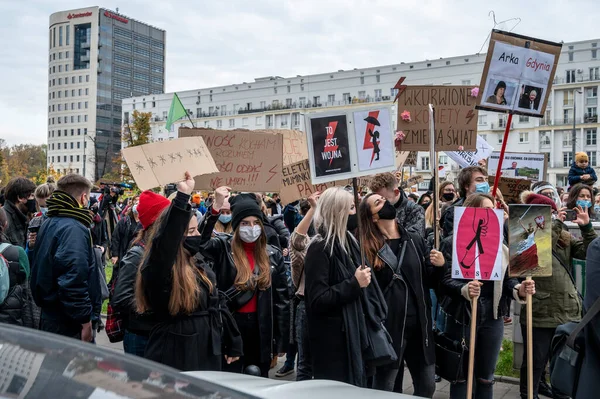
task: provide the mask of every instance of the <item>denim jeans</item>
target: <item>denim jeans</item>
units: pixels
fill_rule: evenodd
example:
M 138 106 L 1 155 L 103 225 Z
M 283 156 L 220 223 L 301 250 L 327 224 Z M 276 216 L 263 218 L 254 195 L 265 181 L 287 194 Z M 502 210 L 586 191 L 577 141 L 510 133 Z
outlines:
M 413 396 L 432 398 L 436 390 L 435 377 L 435 364 L 427 365 L 423 364 L 423 345 L 420 325 L 413 323 L 409 323 L 414 327 L 406 328 L 402 348 L 402 352 L 399 358 L 399 363 L 401 367 L 396 377 L 393 391 L 397 393 L 402 393 L 403 389 L 403 364 L 405 362 L 412 379 L 414 390 Z
M 378 367 L 375 375 L 373 378 L 372 388 L 378 390 L 392 392 L 394 389 L 395 384 L 399 370 L 397 363 L 393 363 L 395 364 L 379 367 Z
M 442 307 L 438 305 L 438 300 L 434 290 L 430 288 L 430 295 L 432 303 L 432 309 L 431 307 L 432 314 L 432 318 L 435 322 L 435 325 L 439 331 L 444 332 L 446 323 L 446 315 L 443 311 Z
M 298 381 L 311 380 L 313 377 L 312 364 L 312 360 L 310 352 L 308 333 L 308 325 L 306 315 L 306 309 L 304 300 L 301 300 L 298 305 L 295 319 L 297 348 L 298 352 L 298 362 L 296 380 Z
M 493 318 L 493 298 L 480 298 L 478 306 L 475 353 L 473 399 L 492 399 L 493 395 L 494 373 L 503 339 L 504 329 L 504 323 L 503 318 L 499 315 L 498 320 Z M 461 324 L 454 321 L 446 324 L 446 332 L 452 337 L 456 339 L 460 339 L 464 336 L 468 346 L 470 343 L 470 326 Z M 467 388 L 466 381 L 452 384 L 450 390 L 450 399 L 461 399 L 466 398 Z
M 126 329 L 123 341 L 124 352 L 130 354 L 135 355 L 140 357 L 144 357 L 144 353 L 149 339 L 149 337 L 141 335 L 136 334 Z

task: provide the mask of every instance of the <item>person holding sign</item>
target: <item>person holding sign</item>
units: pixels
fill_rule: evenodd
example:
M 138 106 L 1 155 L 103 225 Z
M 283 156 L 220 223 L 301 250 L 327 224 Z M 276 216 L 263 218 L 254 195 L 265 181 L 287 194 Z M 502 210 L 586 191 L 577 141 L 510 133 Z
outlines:
M 286 271 L 281 250 L 267 244 L 267 237 L 263 220 L 263 214 L 254 194 L 240 194 L 230 198 L 230 190 L 227 186 L 216 189 L 214 203 L 208 210 L 205 218 L 199 227 L 201 254 L 212 260 L 218 286 L 226 298 L 229 307 L 240 330 L 245 353 L 239 362 L 224 366 L 224 371 L 242 373 L 246 367 L 253 365 L 259 367 L 262 376 L 267 378 L 273 349 L 279 354 L 285 353 L 289 339 L 289 294 Z M 233 235 L 218 235 L 211 237 L 214 227 L 228 197 L 231 208 Z
M 359 207 L 361 234 L 360 241 L 365 253 L 367 264 L 373 268 L 376 279 L 384 294 L 389 311 L 386 326 L 392 338 L 394 348 L 400 359 L 391 364 L 378 367 L 372 388 L 402 393 L 402 383 L 397 383 L 396 378 L 399 369 L 405 360 L 410 371 L 414 386 L 414 395 L 431 398 L 435 391 L 435 354 L 432 334 L 431 303 L 429 292 L 429 287 L 436 287 L 444 273 L 445 260 L 442 253 L 434 249 L 426 255 L 426 242 L 420 234 L 407 232 L 396 220 L 396 210 L 390 202 L 379 194 L 369 194 L 362 201 Z
M 536 283 L 536 293 L 532 298 L 532 335 L 533 357 L 533 380 L 534 398 L 538 393 L 538 387 L 550 354 L 550 346 L 556 327 L 567 322 L 580 320 L 582 307 L 575 284 L 571 276 L 571 266 L 573 258 L 585 259 L 588 247 L 597 235 L 591 223 L 588 213 L 582 208 L 573 204 L 576 215 L 575 223 L 579 226 L 583 240 L 578 240 L 571 235 L 564 224 L 566 217 L 565 209 L 557 210 L 553 201 L 544 196 L 525 191 L 522 195 L 522 203 L 532 205 L 539 204 L 551 206 L 556 216 L 552 224 L 552 270 L 551 277 L 537 278 Z M 527 382 L 526 353 L 524 353 L 523 364 L 521 369 L 520 390 L 522 397 L 527 397 Z M 520 322 L 526 348 L 528 340 L 526 332 L 527 324 L 525 308 L 522 308 Z
M 446 295 L 440 301 L 448 317 L 446 325 L 446 334 L 452 339 L 465 342 L 469 350 L 474 352 L 475 359 L 474 370 L 475 389 L 474 398 L 493 398 L 494 373 L 504 333 L 504 322 L 501 316 L 507 313 L 511 298 L 523 304 L 527 295 L 535 294 L 535 282 L 531 279 L 520 284 L 515 278 L 508 278 L 508 248 L 502 244 L 501 277 L 496 281 L 484 281 L 455 279 L 452 275 L 452 268 L 447 268 L 441 286 L 442 292 Z M 468 209 L 473 208 L 495 209 L 495 200 L 490 194 L 474 193 L 467 197 L 463 205 Z M 467 396 L 466 371 L 459 381 L 451 382 L 450 399 L 461 399 Z M 452 259 L 453 235 L 443 239 L 441 249 L 446 259 Z M 469 324 L 476 322 L 476 338 L 474 347 L 470 345 Z M 480 256 L 486 253 L 486 237 L 482 234 L 477 245 Z M 471 302 L 477 299 L 478 308 L 476 320 L 471 321 Z
M 190 173 L 186 172 L 184 181 L 178 183 L 176 196 L 168 208 L 162 212 L 156 221 L 156 228 L 148 238 L 141 267 L 137 274 L 135 302 L 139 313 L 145 313 L 151 310 L 158 324 L 151 330 L 144 357 L 184 371 L 201 370 L 221 371 L 222 363 L 230 364 L 236 362 L 242 354 L 242 343 L 239 331 L 230 313 L 221 303 L 214 273 L 203 262 L 199 262 L 196 257 L 201 250 L 196 217 L 191 208 L 190 201 L 195 182 Z

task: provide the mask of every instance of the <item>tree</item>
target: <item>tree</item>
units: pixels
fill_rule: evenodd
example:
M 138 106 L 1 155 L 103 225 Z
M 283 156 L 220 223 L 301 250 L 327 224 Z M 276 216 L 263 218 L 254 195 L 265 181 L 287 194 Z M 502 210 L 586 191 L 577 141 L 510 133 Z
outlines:
M 0 139 L 0 178 L 4 183 L 14 177 L 20 176 L 32 179 L 42 171 L 46 170 L 47 149 L 46 145 L 37 145 L 27 144 L 15 145 L 11 147 L 4 146 L 5 141 Z
M 36 185 L 40 185 L 46 183 L 48 176 L 53 176 L 55 181 L 58 181 L 61 177 L 65 175 L 64 173 L 58 173 L 54 168 L 53 164 L 52 164 L 48 166 L 47 171 L 46 169 L 42 170 L 32 179 L 33 181 Z
M 124 126 L 122 131 L 121 140 L 127 147 L 131 147 L 151 143 L 151 132 L 150 121 L 152 117 L 152 112 L 139 112 L 138 110 L 134 110 L 132 114 L 131 124 L 129 121 L 124 121 Z M 120 179 L 115 179 L 116 174 L 112 173 L 108 173 L 102 178 L 115 181 L 119 180 L 129 183 L 134 183 L 133 177 L 124 159 L 120 153 L 113 161 L 115 164 L 120 166 Z

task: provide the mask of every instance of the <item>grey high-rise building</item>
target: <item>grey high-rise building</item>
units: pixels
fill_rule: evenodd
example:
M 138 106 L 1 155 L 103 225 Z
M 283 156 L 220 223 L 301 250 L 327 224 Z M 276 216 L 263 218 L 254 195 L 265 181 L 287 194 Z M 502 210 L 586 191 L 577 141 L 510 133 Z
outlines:
M 81 174 L 94 181 L 101 178 L 116 167 L 113 161 L 121 149 L 122 111 L 121 105 L 122 99 L 134 96 L 147 96 L 150 102 L 153 96 L 165 92 L 165 55 L 166 31 L 109 10 L 98 7 L 85 8 L 58 12 L 50 15 L 49 37 L 48 165 L 60 172 L 72 172 Z

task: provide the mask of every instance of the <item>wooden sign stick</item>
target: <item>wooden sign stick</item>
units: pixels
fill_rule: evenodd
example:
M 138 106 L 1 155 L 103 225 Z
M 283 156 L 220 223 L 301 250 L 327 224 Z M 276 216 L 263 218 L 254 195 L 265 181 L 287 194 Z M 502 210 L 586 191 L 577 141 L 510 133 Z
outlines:
M 533 345 L 532 335 L 533 331 L 532 320 L 532 295 L 527 294 L 526 301 L 526 312 L 527 334 L 527 367 L 528 399 L 534 399 L 533 378 Z M 527 275 L 526 280 L 530 280 L 533 278 Z
M 470 329 L 469 352 L 468 377 L 467 378 L 467 399 L 472 399 L 473 395 L 474 366 L 474 362 L 476 338 L 477 316 L 478 300 L 479 296 L 471 299 L 471 320 Z

